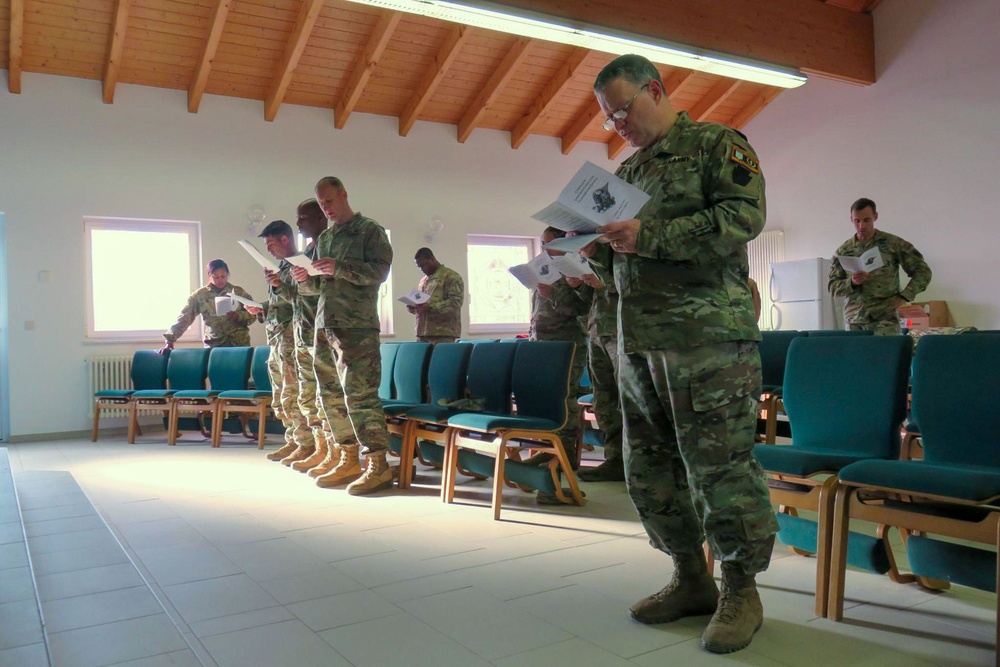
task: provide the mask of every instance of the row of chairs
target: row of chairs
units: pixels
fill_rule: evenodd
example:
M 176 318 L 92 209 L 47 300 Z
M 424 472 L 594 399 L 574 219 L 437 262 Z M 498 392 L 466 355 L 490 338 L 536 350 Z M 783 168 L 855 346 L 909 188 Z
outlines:
M 779 539 L 799 553 L 813 553 L 817 556 L 816 614 L 840 621 L 843 617 L 846 565 L 884 574 L 901 583 L 916 581 L 929 588 L 943 588 L 952 582 L 996 592 L 1000 538 L 1000 437 L 989 416 L 1000 406 L 1000 386 L 994 374 L 1000 366 L 1000 335 L 924 337 L 910 367 L 913 347 L 907 336 L 834 338 L 796 337 L 789 344 L 783 384 L 783 402 L 793 428 L 791 446 L 758 444 L 754 451 L 768 475 L 772 501 L 779 506 Z M 900 426 L 906 417 L 908 386 L 912 382 L 912 413 L 922 429 L 923 459 L 910 461 L 900 454 Z M 912 573 L 900 574 L 888 537 L 893 527 L 901 532 Z M 850 530 L 851 519 L 863 519 L 879 525 L 875 537 Z M 817 512 L 816 522 L 798 516 L 798 509 Z M 980 543 L 984 548 L 955 543 L 952 538 Z
M 151 350 L 140 350 L 134 354 L 131 369 L 132 388 L 125 390 L 103 390 L 95 394 L 92 441 L 97 441 L 102 410 L 128 410 L 128 442 L 133 445 L 139 430 L 138 415 L 139 410 L 161 412 L 166 420 L 168 445 L 175 445 L 182 418 L 187 415 L 195 418 L 203 435 L 211 438 L 212 447 L 220 447 L 225 417 L 232 414 L 249 417 L 242 420 L 244 435 L 258 439 L 258 448 L 263 449 L 267 419 L 271 409 L 271 387 L 267 369 L 270 347 L 224 347 L 208 349 L 178 349 L 161 354 Z M 252 437 L 246 425 L 254 416 L 257 422 L 257 435 Z M 211 430 L 205 427 L 206 417 L 210 418 Z
M 383 343 L 381 396 L 389 430 L 391 449 L 400 455 L 399 488 L 412 485 L 414 457 L 443 466 L 441 495 L 444 502 L 454 501 L 456 477 L 459 471 L 493 479 L 492 504 L 495 520 L 500 516 L 504 486 L 549 492 L 565 503 L 583 505 L 584 500 L 558 432 L 567 423 L 567 400 L 574 399 L 568 383 L 576 344 L 562 341 L 489 341 L 444 344 L 408 343 Z M 553 457 L 547 466 L 539 468 L 521 462 L 524 453 L 549 453 Z M 567 495 L 563 490 L 560 478 L 564 475 L 571 491 Z

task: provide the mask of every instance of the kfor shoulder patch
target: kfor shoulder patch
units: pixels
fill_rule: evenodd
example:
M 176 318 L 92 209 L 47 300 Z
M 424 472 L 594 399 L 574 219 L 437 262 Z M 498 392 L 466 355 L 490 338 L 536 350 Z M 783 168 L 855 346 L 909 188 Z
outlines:
M 738 164 L 743 166 L 752 172 L 756 174 L 760 173 L 759 163 L 746 150 L 734 145 L 731 151 L 730 159 Z

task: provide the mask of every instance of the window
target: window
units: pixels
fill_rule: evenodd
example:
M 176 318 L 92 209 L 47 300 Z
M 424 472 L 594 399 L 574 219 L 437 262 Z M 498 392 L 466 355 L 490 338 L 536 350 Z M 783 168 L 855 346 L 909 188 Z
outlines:
M 393 316 L 393 309 L 394 301 L 392 298 L 392 269 L 390 265 L 390 269 L 386 280 L 379 287 L 377 308 L 380 325 L 380 335 L 394 335 Z M 391 232 L 386 228 L 386 233 L 391 245 Z
M 101 218 L 84 218 L 87 273 L 87 338 L 103 340 L 156 340 L 177 318 L 192 291 L 198 288 L 201 278 L 200 255 L 200 222 Z M 182 337 L 181 341 L 200 341 L 202 337 L 200 317 Z
M 526 263 L 540 251 L 538 238 L 532 237 L 469 235 L 467 239 L 468 274 L 470 301 L 470 333 L 527 333 L 530 322 L 530 291 L 521 285 L 508 271 L 510 267 Z

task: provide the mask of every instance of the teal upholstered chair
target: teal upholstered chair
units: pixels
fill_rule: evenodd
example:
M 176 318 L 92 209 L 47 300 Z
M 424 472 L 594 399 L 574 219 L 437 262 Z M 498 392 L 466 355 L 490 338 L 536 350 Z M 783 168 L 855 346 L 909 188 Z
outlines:
M 875 333 L 871 331 L 848 330 L 836 329 L 831 330 L 813 330 L 805 332 L 809 337 L 836 337 L 871 336 Z
M 393 396 L 389 399 L 382 399 L 383 407 L 398 403 L 418 404 L 423 402 L 426 385 L 428 367 L 433 346 L 429 343 L 421 342 L 408 342 L 397 344 L 398 348 L 393 365 L 392 376 Z
M 201 421 L 205 415 L 211 415 L 216 411 L 215 399 L 221 392 L 229 390 L 245 390 L 248 384 L 253 353 L 253 347 L 217 347 L 210 350 L 207 373 L 210 388 L 206 388 L 177 390 L 171 397 L 168 430 L 168 445 L 175 445 L 178 433 L 178 422 L 181 414 L 194 414 Z
M 568 415 L 567 402 L 571 397 L 569 378 L 575 347 L 575 343 L 562 341 L 529 341 L 517 344 L 511 378 L 511 385 L 518 412 L 514 415 L 489 412 L 467 412 L 452 416 L 447 421 L 451 435 L 447 438 L 443 495 L 444 502 L 453 502 L 456 472 L 459 467 L 494 478 L 492 505 L 495 519 L 499 519 L 504 483 L 523 488 L 536 488 L 554 494 L 562 502 L 583 505 L 584 501 L 563 444 L 556 432 L 564 426 Z M 519 462 L 520 452 L 527 449 L 552 454 L 553 458 L 548 467 L 540 468 Z M 565 475 L 570 488 L 570 496 L 564 495 L 559 475 Z
M 130 398 L 129 407 L 130 412 L 128 438 L 129 444 L 135 444 L 135 436 L 138 429 L 138 409 L 161 411 L 165 417 L 169 415 L 171 398 L 176 391 L 185 390 L 204 389 L 205 385 L 210 350 L 205 348 L 199 349 L 176 349 L 171 352 L 167 366 L 167 389 L 148 389 L 135 391 Z
M 843 619 L 845 572 L 849 561 L 847 536 L 850 520 L 856 518 L 896 526 L 904 532 L 911 569 L 916 576 L 948 581 L 996 592 L 998 535 L 1000 516 L 1000 436 L 993 419 L 1000 402 L 1000 384 L 996 377 L 1000 362 L 1000 334 L 927 336 L 921 340 L 915 359 L 912 383 L 912 412 L 921 430 L 924 459 L 912 461 L 861 461 L 842 468 L 836 500 L 832 542 L 830 595 L 827 616 L 836 621 Z M 1000 640 L 1000 624 L 995 632 Z
M 393 376 L 394 364 L 400 343 L 380 343 L 381 369 L 381 374 L 378 395 L 382 401 L 388 401 L 394 398 Z
M 462 380 L 462 391 L 451 396 L 461 400 L 457 405 L 468 403 L 478 403 L 487 411 L 509 414 L 511 410 L 511 370 L 516 349 L 516 344 L 490 341 L 474 344 L 469 355 L 465 376 Z M 408 429 L 402 434 L 399 488 L 405 488 L 413 482 L 413 457 L 418 454 L 422 462 L 443 466 L 446 441 L 448 434 L 447 418 L 464 411 L 461 407 L 433 402 L 408 408 L 406 412 Z
M 838 471 L 848 464 L 867 459 L 897 459 L 899 454 L 899 427 L 906 415 L 906 396 L 911 354 L 910 342 L 903 336 L 869 337 L 813 337 L 793 339 L 789 347 L 784 379 L 784 402 L 791 426 L 791 446 L 757 445 L 754 451 L 764 470 L 773 478 L 769 482 L 772 502 L 779 505 L 779 539 L 799 553 L 817 554 L 816 609 L 821 616 L 826 605 L 831 518 Z M 885 540 L 852 533 L 852 563 L 878 572 L 896 571 Z M 800 509 L 815 511 L 819 517 L 814 521 L 797 516 Z
M 764 331 L 759 346 L 762 370 L 762 385 L 759 409 L 765 413 L 764 424 L 764 442 L 770 444 L 775 443 L 778 432 L 777 413 L 783 409 L 781 400 L 787 354 L 789 346 L 794 339 L 806 336 L 806 332 L 794 331 Z
M 212 420 L 212 447 L 220 447 L 225 416 L 230 412 L 251 417 L 256 416 L 257 430 L 256 437 L 245 431 L 248 436 L 258 438 L 258 449 L 263 449 L 266 436 L 267 417 L 271 408 L 272 390 L 267 364 L 271 350 L 270 346 L 259 346 L 254 348 L 250 371 L 254 384 L 254 389 L 231 389 L 220 392 L 216 398 Z
M 117 409 L 128 411 L 128 405 L 133 394 L 139 390 L 146 390 L 165 389 L 167 380 L 167 367 L 170 351 L 166 350 L 162 355 L 154 350 L 139 350 L 134 353 L 130 370 L 131 388 L 126 388 L 114 390 L 103 390 L 95 393 L 92 441 L 97 442 L 101 410 Z

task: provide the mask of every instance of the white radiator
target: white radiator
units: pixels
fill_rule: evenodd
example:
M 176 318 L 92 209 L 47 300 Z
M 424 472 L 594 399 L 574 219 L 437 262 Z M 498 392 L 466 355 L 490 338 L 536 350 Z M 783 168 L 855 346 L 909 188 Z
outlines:
M 763 232 L 748 244 L 748 255 L 750 276 L 758 285 L 762 302 L 762 313 L 759 323 L 761 330 L 773 330 L 773 324 L 771 320 L 772 307 L 770 284 L 770 267 L 771 263 L 784 261 L 784 243 L 782 229 Z
M 99 391 L 106 390 L 126 390 L 131 388 L 131 356 L 97 356 L 86 359 L 89 378 L 88 414 L 92 419 L 94 406 L 94 394 Z M 102 410 L 102 417 L 118 417 L 125 418 L 129 415 L 126 409 Z

